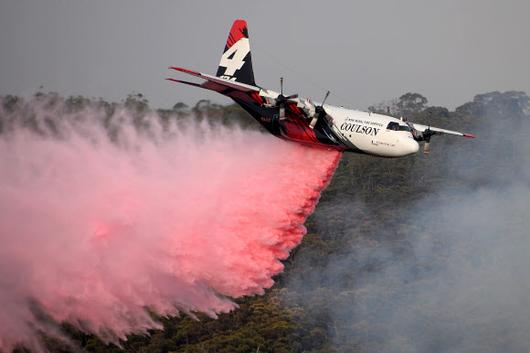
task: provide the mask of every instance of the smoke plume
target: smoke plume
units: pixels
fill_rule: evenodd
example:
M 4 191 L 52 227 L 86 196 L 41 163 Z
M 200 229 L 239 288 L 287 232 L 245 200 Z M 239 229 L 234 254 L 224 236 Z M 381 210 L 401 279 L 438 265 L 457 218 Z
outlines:
M 528 214 L 530 203 L 530 119 L 529 98 L 522 92 L 492 93 L 476 96 L 474 101 L 462 106 L 446 120 L 429 121 L 433 125 L 474 132 L 479 137 L 472 141 L 440 137 L 432 140 L 433 152 L 428 158 L 417 156 L 403 160 L 370 161 L 368 157 L 346 156 L 314 216 L 310 218 L 309 232 L 316 232 L 330 248 L 329 256 L 323 261 L 308 263 L 310 249 L 301 248 L 296 256 L 297 266 L 290 275 L 288 304 L 301 305 L 326 324 L 313 324 L 324 329 L 330 340 L 329 347 L 342 352 L 530 352 L 530 326 L 530 218 Z M 348 173 L 353 182 L 345 184 L 342 173 Z
M 126 335 L 160 327 L 151 314 L 166 315 L 200 312 L 213 317 L 236 308 L 231 298 L 262 293 L 274 283 L 272 277 L 284 269 L 281 262 L 300 241 L 305 232 L 304 221 L 313 210 L 340 157 L 339 153 L 285 142 L 260 132 L 226 127 L 220 124 L 164 121 L 152 111 L 141 116 L 120 106 L 106 107 L 90 104 L 72 110 L 62 101 L 42 99 L 1 110 L 3 133 L 0 137 L 0 314 L 0 351 L 10 352 L 17 344 L 43 350 L 39 338 L 42 333 L 55 334 L 53 323 L 67 322 L 86 332 L 94 333 L 108 341 L 126 340 Z

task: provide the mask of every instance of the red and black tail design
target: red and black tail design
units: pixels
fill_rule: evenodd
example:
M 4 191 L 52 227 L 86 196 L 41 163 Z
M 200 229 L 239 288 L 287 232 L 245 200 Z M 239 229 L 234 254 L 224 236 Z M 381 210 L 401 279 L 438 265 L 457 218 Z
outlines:
M 234 21 L 228 37 L 224 51 L 220 61 L 216 76 L 219 77 L 255 86 L 254 74 L 253 72 L 250 48 L 247 24 L 245 20 L 238 19 Z

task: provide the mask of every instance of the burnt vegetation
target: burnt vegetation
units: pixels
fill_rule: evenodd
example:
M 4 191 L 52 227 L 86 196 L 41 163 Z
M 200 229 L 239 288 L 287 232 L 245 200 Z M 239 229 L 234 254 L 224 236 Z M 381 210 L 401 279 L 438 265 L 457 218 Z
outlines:
M 420 282 L 425 280 L 434 266 L 445 261 L 443 244 L 439 244 L 440 253 L 427 261 L 415 259 L 409 234 L 430 234 L 436 231 L 436 219 L 431 223 L 418 223 L 414 217 L 414 203 L 428 196 L 435 199 L 451 198 L 455 195 L 442 190 L 470 191 L 495 182 L 488 176 L 493 154 L 496 161 L 495 168 L 511 167 L 517 159 L 517 136 L 505 133 L 507 129 L 514 132 L 529 124 L 529 98 L 524 92 L 484 93 L 451 111 L 443 107 L 429 106 L 426 98 L 416 93 L 408 93 L 395 100 L 370 107 L 371 111 L 406 117 L 411 121 L 454 130 L 477 133 L 478 137 L 475 141 L 451 137 L 434 137 L 432 145 L 433 152 L 427 157 L 420 154 L 398 159 L 388 159 L 352 154 L 344 155 L 330 185 L 323 193 L 319 204 L 306 223 L 308 233 L 286 262 L 286 270 L 275 278 L 277 284 L 264 295 L 238 299 L 239 309 L 212 319 L 199 314 L 196 319 L 185 315 L 172 318 L 158 318 L 164 324 L 164 331 L 152 331 L 149 336 L 130 336 L 120 347 L 102 342 L 98 337 L 84 333 L 65 323 L 60 326 L 70 339 L 70 343 L 47 337 L 46 344 L 51 352 L 169 352 L 190 353 L 219 352 L 234 353 L 259 352 L 263 353 L 312 352 L 316 353 L 351 352 L 407 351 L 406 337 L 384 331 L 385 310 L 399 302 L 401 286 L 391 280 L 377 288 L 385 294 L 371 300 L 365 279 L 384 272 L 391 262 L 404 262 L 411 268 L 409 277 L 398 281 Z M 70 113 L 75 113 L 90 105 L 106 112 L 105 125 L 112 136 L 114 111 L 124 106 L 135 114 L 135 125 L 138 130 L 149 123 L 148 113 L 156 112 L 163 124 L 173 120 L 184 123 L 191 119 L 245 129 L 260 129 L 259 125 L 237 105 L 222 106 L 203 100 L 191 107 L 179 102 L 170 110 L 153 110 L 142 94 L 132 94 L 119 104 L 79 96 L 64 98 L 54 93 L 38 93 L 29 100 L 14 96 L 1 97 L 0 134 L 6 134 L 19 123 L 42 134 L 42 124 L 36 121 L 28 104 L 31 100 L 44 102 L 51 115 L 45 121 L 47 131 L 53 131 L 58 114 L 53 110 L 60 105 Z M 452 345 L 441 337 L 441 342 L 429 351 L 443 351 Z M 337 308 L 352 308 L 342 314 L 352 316 L 347 320 L 342 320 Z M 514 153 L 500 154 L 497 147 L 502 144 Z M 343 271 L 326 271 L 330 266 L 343 267 Z M 369 256 L 383 248 L 385 256 Z M 416 309 L 421 317 L 422 307 L 419 303 Z M 388 350 L 389 341 L 394 350 Z

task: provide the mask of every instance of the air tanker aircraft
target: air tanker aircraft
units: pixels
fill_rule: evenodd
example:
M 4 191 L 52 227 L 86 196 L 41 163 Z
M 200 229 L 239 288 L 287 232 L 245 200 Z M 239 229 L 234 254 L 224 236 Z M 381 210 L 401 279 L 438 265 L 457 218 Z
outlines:
M 274 135 L 284 139 L 301 143 L 385 157 L 400 157 L 415 153 L 419 150 L 419 142 L 425 142 L 424 153 L 429 153 L 429 142 L 433 135 L 446 134 L 474 138 L 474 135 L 417 124 L 385 115 L 348 109 L 324 104 L 329 94 L 328 90 L 322 103 L 313 102 L 309 99 L 299 98 L 297 94 L 285 96 L 283 92 L 283 77 L 280 82 L 280 93 L 260 87 L 255 82 L 252 64 L 248 32 L 246 21 L 239 19 L 233 23 L 215 76 L 177 67 L 169 68 L 206 80 L 201 84 L 170 78 L 168 80 L 215 91 L 231 98 L 251 115 L 265 128 Z

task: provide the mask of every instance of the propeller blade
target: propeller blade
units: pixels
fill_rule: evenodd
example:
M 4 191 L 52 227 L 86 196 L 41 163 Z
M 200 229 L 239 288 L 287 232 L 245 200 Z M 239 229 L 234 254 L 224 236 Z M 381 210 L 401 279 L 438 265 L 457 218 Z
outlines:
M 285 119 L 285 114 L 286 104 L 288 100 L 298 98 L 298 94 L 293 94 L 288 96 L 284 96 L 283 93 L 283 88 L 284 78 L 280 76 L 280 93 L 277 98 L 276 96 L 275 103 L 275 107 L 279 108 L 279 117 L 280 121 Z
M 280 120 L 286 119 L 285 118 L 285 108 L 282 104 L 279 109 L 279 116 Z
M 430 142 L 425 142 L 423 150 L 423 152 L 425 155 L 429 155 L 431 151 L 430 146 Z
M 330 95 L 330 91 L 328 90 L 322 103 L 321 104 L 322 107 L 329 96 Z

